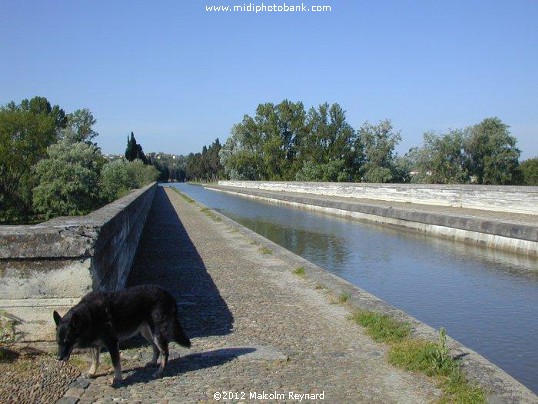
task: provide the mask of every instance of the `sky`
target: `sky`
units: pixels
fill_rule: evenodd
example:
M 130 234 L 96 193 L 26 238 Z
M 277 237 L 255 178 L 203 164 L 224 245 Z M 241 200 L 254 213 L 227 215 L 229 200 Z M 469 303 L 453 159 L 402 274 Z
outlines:
M 258 103 L 301 100 L 307 109 L 326 103 L 339 103 L 346 112 L 347 120 L 356 130 L 366 121 L 374 124 L 389 118 L 403 138 L 396 151 L 401 155 L 422 143 L 424 132 L 441 133 L 479 123 L 485 118 L 496 116 L 509 125 L 523 159 L 538 157 L 538 0 L 262 0 L 128 0 L 0 0 L 0 105 L 39 95 L 68 112 L 87 107 L 96 119 L 97 142 L 106 154 L 123 154 L 131 130 L 145 151 L 184 154 L 199 152 L 217 138 L 224 144 L 233 125 L 240 122 L 245 114 L 254 115 Z M 330 12 L 294 12 L 262 11 L 224 12 L 206 11 L 211 6 L 244 6 L 263 6 L 330 6 Z

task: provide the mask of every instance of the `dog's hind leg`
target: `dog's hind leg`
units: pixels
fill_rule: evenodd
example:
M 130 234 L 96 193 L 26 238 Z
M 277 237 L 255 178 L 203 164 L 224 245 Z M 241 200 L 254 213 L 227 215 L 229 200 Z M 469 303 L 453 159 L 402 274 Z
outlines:
M 139 330 L 141 334 L 148 342 L 152 346 L 153 352 L 153 356 L 151 361 L 146 365 L 156 365 L 160 352 L 159 348 L 157 346 L 154 341 L 153 334 L 149 325 L 145 324 L 139 328 Z
M 97 371 L 99 364 L 100 353 L 101 347 L 91 347 L 90 350 L 91 363 L 90 367 L 88 371 L 88 376 L 90 377 L 94 377 Z
M 154 341 L 160 352 L 161 359 L 160 362 L 160 366 L 158 370 L 153 375 L 154 377 L 158 377 L 162 375 L 164 371 L 168 361 L 169 354 L 168 345 L 168 341 L 163 335 L 159 334 L 154 334 Z

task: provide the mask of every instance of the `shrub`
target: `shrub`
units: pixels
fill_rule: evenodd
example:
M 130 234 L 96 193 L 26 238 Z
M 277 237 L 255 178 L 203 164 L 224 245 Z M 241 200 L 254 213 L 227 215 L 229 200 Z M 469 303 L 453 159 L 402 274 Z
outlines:
M 107 203 L 117 199 L 125 195 L 132 189 L 140 188 L 156 180 L 159 176 L 159 172 L 154 166 L 146 165 L 141 160 L 136 160 L 129 162 L 124 159 L 118 159 L 104 165 L 101 173 L 100 182 L 100 194 L 102 199 Z
M 99 206 L 100 201 L 98 189 L 99 176 L 103 162 L 103 158 L 99 148 L 95 145 L 82 142 L 72 143 L 65 141 L 61 141 L 47 148 L 48 157 L 38 162 L 34 168 L 38 184 L 34 189 L 33 200 L 33 206 L 36 212 L 44 214 L 46 219 L 58 216 L 87 214 Z

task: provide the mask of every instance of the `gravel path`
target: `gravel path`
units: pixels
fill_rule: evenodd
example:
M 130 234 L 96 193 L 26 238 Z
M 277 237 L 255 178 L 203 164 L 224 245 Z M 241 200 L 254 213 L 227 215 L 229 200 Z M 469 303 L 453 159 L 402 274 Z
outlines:
M 127 402 L 177 403 L 200 402 L 216 402 L 215 398 L 230 402 L 296 402 L 309 397 L 289 394 L 311 394 L 310 398 L 332 403 L 381 402 L 415 403 L 430 402 L 441 395 L 436 387 L 424 377 L 395 369 L 385 362 L 386 348 L 373 342 L 362 330 L 348 319 L 349 313 L 345 307 L 331 302 L 327 292 L 308 280 L 292 274 L 293 265 L 261 248 L 258 244 L 216 217 L 207 216 L 197 204 L 189 203 L 171 190 L 159 188 L 149 215 L 129 283 L 133 285 L 144 283 L 160 284 L 171 291 L 178 301 L 183 325 L 193 344 L 191 351 L 171 344 L 171 359 L 163 378 L 155 379 L 150 376 L 154 370 L 143 366 L 150 358 L 151 348 L 135 341 L 123 349 L 124 384 L 119 387 L 111 387 L 103 364 L 99 377 L 90 381 L 83 378 L 77 379 L 60 403 Z
M 9 353 L 20 355 L 16 360 L 5 359 L 0 362 L 0 403 L 54 403 L 63 396 L 70 384 L 74 382 L 80 376 L 80 370 L 68 363 L 58 362 L 56 356 L 35 350 L 28 352 L 18 350 Z

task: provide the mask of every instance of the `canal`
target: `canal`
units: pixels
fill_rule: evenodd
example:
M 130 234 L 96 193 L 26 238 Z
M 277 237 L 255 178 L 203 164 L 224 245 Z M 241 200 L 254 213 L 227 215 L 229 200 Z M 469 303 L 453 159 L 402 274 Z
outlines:
M 538 261 L 531 258 L 449 241 L 400 229 L 331 216 L 239 197 L 208 190 L 200 186 L 172 184 L 182 192 L 205 205 L 216 210 L 278 244 L 399 308 L 434 328 L 445 327 L 449 335 L 479 353 L 517 379 L 538 394 Z

